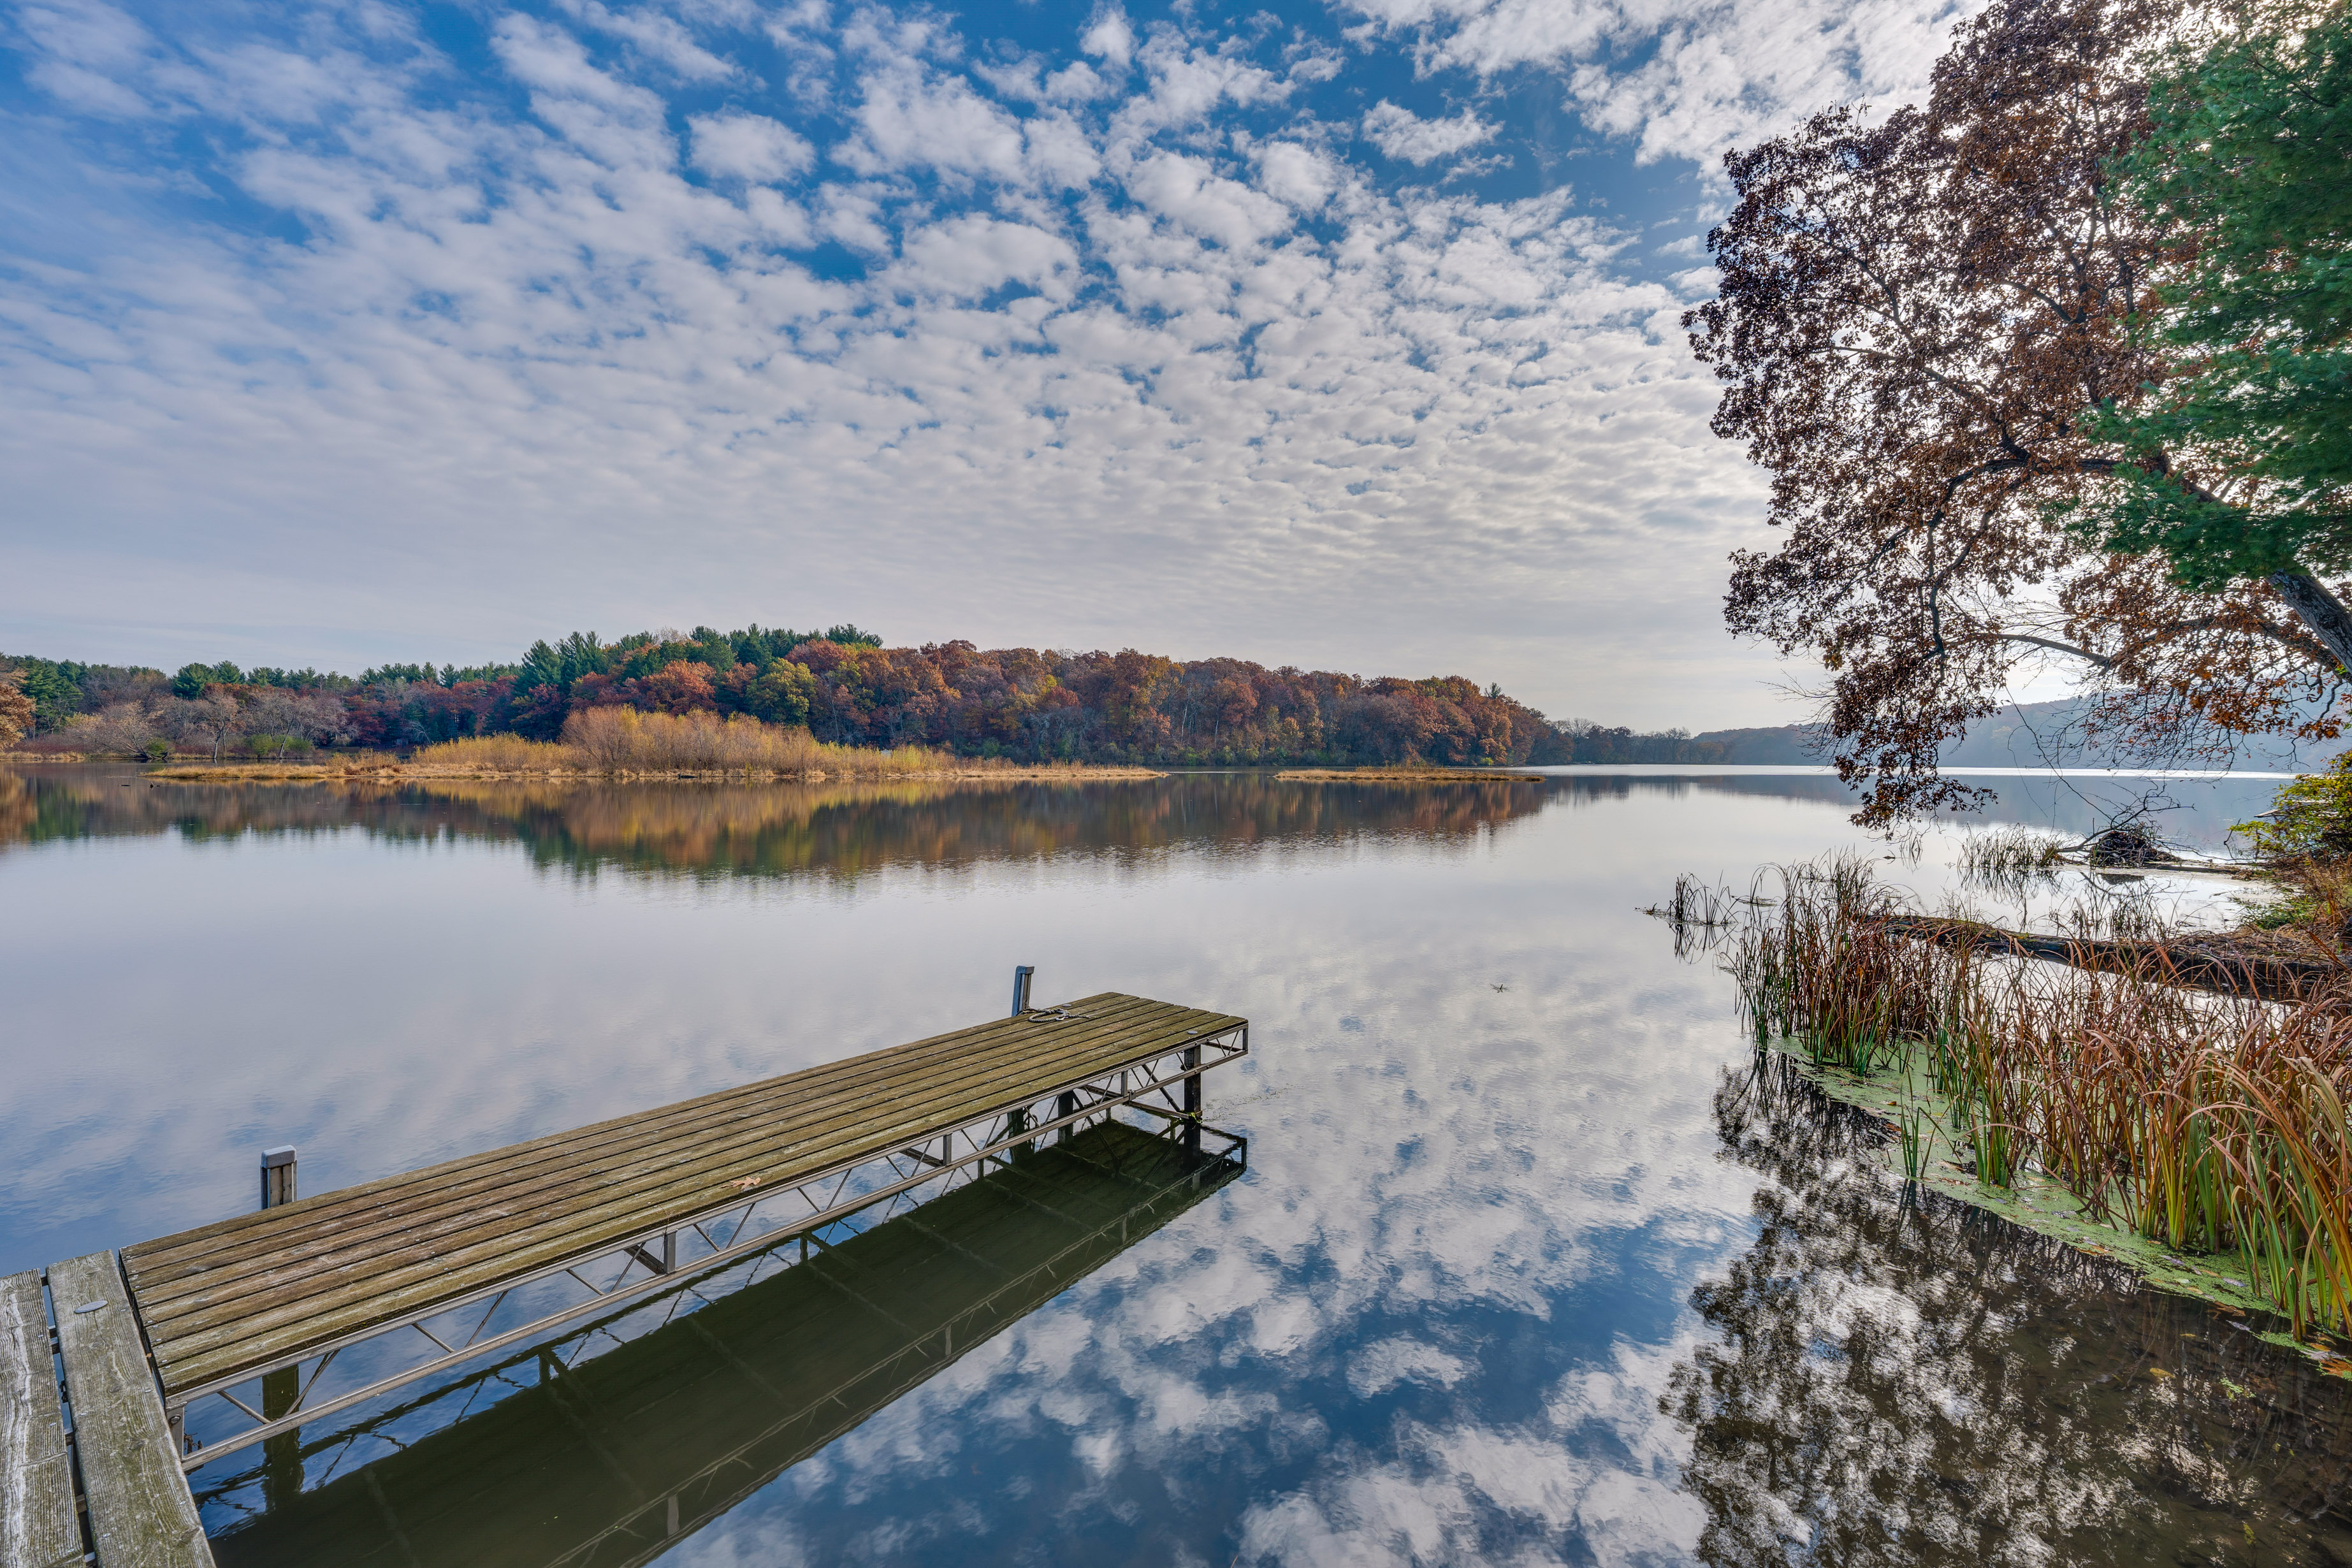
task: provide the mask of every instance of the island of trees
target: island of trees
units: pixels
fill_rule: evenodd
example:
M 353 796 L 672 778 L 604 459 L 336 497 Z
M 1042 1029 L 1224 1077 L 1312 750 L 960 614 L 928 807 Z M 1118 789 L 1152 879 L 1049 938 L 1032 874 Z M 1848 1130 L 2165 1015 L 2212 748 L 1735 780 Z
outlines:
M 1538 765 L 1571 763 L 1706 763 L 1724 761 L 1727 747 L 1675 731 L 1647 734 L 1577 721 L 1556 722 L 1500 691 L 1460 677 L 1371 679 L 1222 658 L 1183 661 L 1133 651 L 982 650 L 963 640 L 894 648 L 852 624 L 807 632 L 755 626 L 734 631 L 639 632 L 607 644 L 592 631 L 534 644 L 511 666 L 382 665 L 354 678 L 315 670 L 193 664 L 175 671 L 22 657 L 5 658 L 0 686 L 14 682 L 33 748 L 100 755 L 278 756 L 331 747 L 402 748 L 500 733 L 558 741 L 579 715 L 624 707 L 642 714 L 746 716 L 773 726 L 803 727 L 820 742 L 870 748 L 926 747 L 970 758 L 1160 765 Z

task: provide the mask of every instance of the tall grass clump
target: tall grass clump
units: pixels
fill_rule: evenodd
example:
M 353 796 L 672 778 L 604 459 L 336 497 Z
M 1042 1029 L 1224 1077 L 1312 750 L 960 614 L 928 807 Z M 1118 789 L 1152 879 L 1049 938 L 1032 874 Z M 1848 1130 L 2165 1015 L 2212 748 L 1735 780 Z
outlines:
M 1951 1143 L 1988 1185 L 2005 1185 L 2036 1167 L 2073 1192 L 2087 1210 L 2175 1252 L 2236 1257 L 2251 1287 L 2290 1318 L 2299 1337 L 2316 1328 L 2352 1333 L 2352 990 L 2330 990 L 2283 1002 L 2206 994 L 2175 984 L 2159 955 L 2135 971 L 2101 973 L 1899 935 L 1900 898 L 1873 882 L 1868 863 L 1848 858 L 1781 870 L 1778 900 L 1756 907 L 1728 950 L 1759 1045 L 1779 1037 L 1822 1065 L 1865 1074 L 1897 1067 L 1919 1074 L 1948 1104 Z M 1901 1126 L 1906 1173 L 1916 1181 L 1922 1134 L 1915 1105 Z
M 1759 1042 L 1778 1036 L 1800 1043 L 1814 1061 L 1867 1074 L 1895 1063 L 1906 1042 L 1935 1038 L 1953 1032 L 1968 992 L 1949 953 L 1892 935 L 1883 921 L 1896 910 L 1892 893 L 1874 883 L 1867 863 L 1851 856 L 1817 864 L 1779 868 L 1779 898 L 1768 898 L 1762 882 L 1745 904 L 1753 913 L 1731 946 L 1730 962 Z
M 410 757 L 410 765 L 425 772 L 777 774 L 850 779 L 898 779 L 943 774 L 1046 773 L 1082 775 L 1096 770 L 1074 763 L 1035 767 L 998 759 L 960 757 L 950 752 L 919 746 L 878 749 L 818 742 L 803 728 L 766 723 L 747 715 L 722 716 L 704 710 L 677 714 L 609 706 L 575 711 L 566 721 L 560 742 L 537 742 L 509 734 L 466 738 L 421 748 Z
M 559 743 L 536 741 L 514 734 L 466 737 L 419 748 L 409 757 L 410 763 L 430 769 L 443 768 L 520 773 L 577 770 L 581 761 L 572 750 Z
M 2021 885 L 2050 875 L 2063 865 L 2063 840 L 2020 825 L 2001 825 L 1968 833 L 1958 846 L 1957 861 L 1959 869 L 1968 879 L 1993 886 Z
M 716 772 L 804 773 L 819 769 L 824 747 L 802 728 L 770 725 L 745 715 L 721 716 L 703 710 L 678 714 L 642 712 L 627 707 L 589 708 L 572 713 L 563 725 L 562 742 L 590 769 L 607 772 Z

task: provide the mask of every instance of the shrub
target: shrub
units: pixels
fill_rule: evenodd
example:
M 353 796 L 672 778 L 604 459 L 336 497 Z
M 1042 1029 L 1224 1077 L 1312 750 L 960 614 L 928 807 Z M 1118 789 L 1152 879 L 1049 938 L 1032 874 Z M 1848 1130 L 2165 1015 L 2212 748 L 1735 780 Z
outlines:
M 2243 834 L 2256 853 L 2285 858 L 2334 858 L 2352 855 L 2352 752 L 2346 752 L 2321 773 L 2300 775 L 2281 788 L 2271 812 L 2252 822 L 2238 825 L 2234 831 Z

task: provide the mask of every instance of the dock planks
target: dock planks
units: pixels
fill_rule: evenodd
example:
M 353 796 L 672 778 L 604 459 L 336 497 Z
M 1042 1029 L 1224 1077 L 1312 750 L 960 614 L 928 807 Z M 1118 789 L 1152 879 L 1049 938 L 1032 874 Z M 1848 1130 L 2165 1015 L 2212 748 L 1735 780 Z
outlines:
M 187 1486 L 115 1257 L 102 1252 L 50 1266 L 48 1276 L 73 1421 L 73 1438 L 84 1480 L 92 1537 L 101 1568 L 212 1568 L 213 1559 Z
M 532 1269 L 702 1214 L 738 1193 L 740 1182 L 784 1186 L 879 1154 L 1244 1025 L 1235 1016 L 1108 992 L 1019 1017 L 1003 1019 L 308 1199 L 131 1247 L 122 1256 L 166 1396 L 213 1384 L 467 1295 Z
M 81 1562 L 83 1551 L 65 1427 L 39 1276 L 27 1271 L 0 1279 L 0 1563 L 51 1568 Z

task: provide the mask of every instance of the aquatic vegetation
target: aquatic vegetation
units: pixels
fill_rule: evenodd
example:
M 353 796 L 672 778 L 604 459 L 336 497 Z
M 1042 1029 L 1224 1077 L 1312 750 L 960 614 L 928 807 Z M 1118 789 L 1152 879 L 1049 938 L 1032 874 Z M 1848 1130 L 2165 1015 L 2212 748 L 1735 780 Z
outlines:
M 2050 877 L 2063 865 L 2063 839 L 2021 825 L 2001 825 L 1973 831 L 1963 837 L 1958 847 L 1958 862 L 1964 878 L 1995 888 L 2021 884 Z
M 2197 992 L 2173 983 L 2160 952 L 2122 973 L 2045 963 L 1966 942 L 1941 944 L 1903 934 L 1901 895 L 1873 881 L 1868 861 L 1847 858 L 1778 870 L 1779 899 L 1755 904 L 1727 952 L 1760 1047 L 1777 1043 L 1828 1071 L 1895 1079 L 1905 1177 L 1917 1182 L 1937 1137 L 1984 1188 L 2011 1188 L 2030 1170 L 2059 1183 L 2088 1215 L 2177 1253 L 2233 1257 L 2258 1296 L 2290 1318 L 2297 1335 L 2352 1328 L 2352 984 L 2318 987 L 2282 1002 Z

